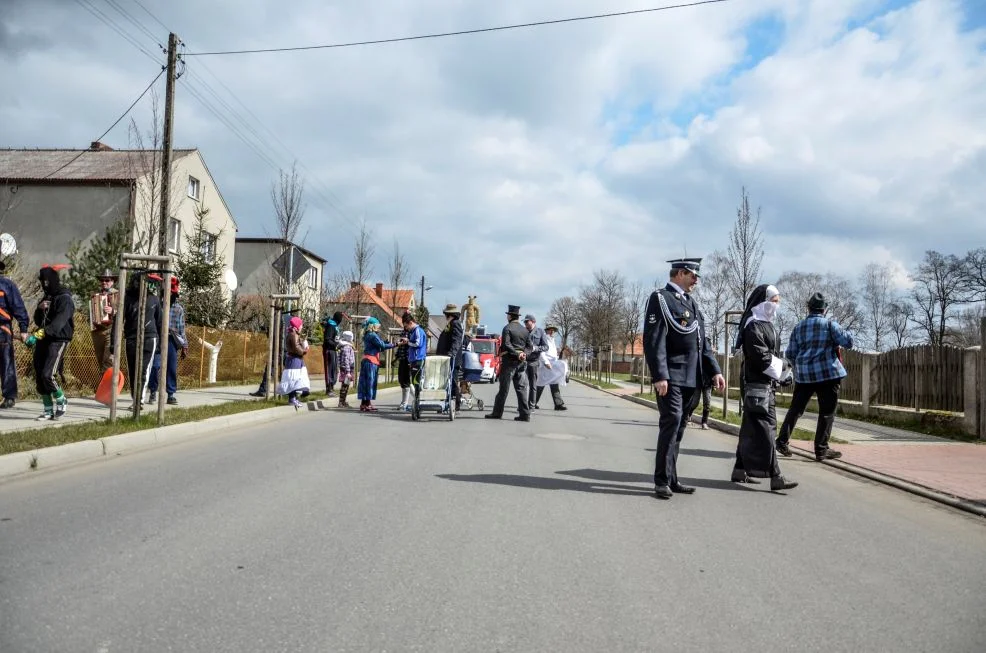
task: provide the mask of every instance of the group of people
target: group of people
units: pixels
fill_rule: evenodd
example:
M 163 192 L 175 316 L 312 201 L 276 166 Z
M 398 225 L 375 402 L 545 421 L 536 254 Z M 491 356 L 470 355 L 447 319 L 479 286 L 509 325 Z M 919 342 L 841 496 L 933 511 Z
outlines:
M 853 346 L 853 338 L 836 322 L 825 317 L 827 303 L 822 293 L 816 293 L 807 301 L 808 316 L 793 329 L 782 358 L 780 350 L 781 341 L 774 323 L 782 297 L 776 287 L 765 283 L 755 288 L 747 298 L 734 348 L 742 352 L 742 394 L 743 414 L 731 481 L 756 484 L 760 478 L 769 478 L 771 491 L 788 490 L 799 484 L 782 476 L 777 455 L 790 456 L 789 437 L 813 395 L 818 397 L 819 415 L 813 444 L 817 461 L 838 458 L 841 454 L 828 447 L 842 378 L 847 375 L 839 353 Z M 701 259 L 685 258 L 672 261 L 668 285 L 652 293 L 648 303 L 644 331 L 644 350 L 657 398 L 660 414 L 654 476 L 655 496 L 661 499 L 696 492 L 694 488 L 681 483 L 677 474 L 677 457 L 686 426 L 706 387 L 725 392 L 725 381 L 705 332 L 704 318 L 691 292 L 699 280 Z M 794 385 L 793 400 L 778 434 L 775 407 L 775 389 Z M 707 408 L 703 415 L 703 424 L 708 418 Z

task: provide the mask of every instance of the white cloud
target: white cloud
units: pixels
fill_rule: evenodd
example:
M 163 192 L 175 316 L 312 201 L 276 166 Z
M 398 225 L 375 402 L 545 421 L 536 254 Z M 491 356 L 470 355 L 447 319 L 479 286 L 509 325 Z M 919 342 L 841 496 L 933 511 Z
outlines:
M 259 147 L 284 168 L 297 155 L 309 170 L 309 245 L 341 269 L 347 265 L 354 221 L 364 213 L 379 235 L 377 277 L 383 280 L 391 238 L 401 238 L 415 274 L 430 277 L 429 305 L 479 294 L 488 317 L 498 321 L 501 304 L 519 303 L 542 314 L 554 297 L 572 292 L 599 267 L 614 267 L 645 283 L 664 275 L 664 260 L 684 251 L 696 256 L 724 246 L 743 184 L 763 210 L 768 255 L 765 274 L 776 276 L 787 269 L 852 271 L 871 259 L 909 265 L 928 247 L 960 253 L 986 238 L 981 180 L 986 176 L 986 64 L 983 32 L 962 31 L 962 3 L 927 0 L 890 12 L 880 0 L 764 0 L 737 2 L 618 19 L 382 46 L 240 57 L 188 58 L 189 73 L 178 85 L 177 144 L 200 146 L 246 236 L 262 233 L 271 220 L 267 191 L 275 173 L 189 95 L 188 84 L 203 93 L 249 140 L 255 137 L 203 87 L 207 83 L 264 138 Z M 0 95 L 0 143 L 12 146 L 86 146 L 158 71 L 150 61 L 71 1 L 15 2 L 0 18 L 0 81 L 17 92 Z M 369 7 L 352 2 L 176 2 L 152 9 L 187 41 L 189 51 L 358 40 L 600 12 L 595 0 L 484 3 L 381 1 Z M 768 17 L 784 24 L 776 51 L 760 63 L 749 59 L 765 46 L 750 39 L 749 27 Z M 202 68 L 205 63 L 288 148 L 282 147 Z M 131 2 L 118 1 L 156 33 L 163 31 Z M 616 138 L 634 125 L 640 130 L 621 146 Z M 118 128 L 107 140 L 125 146 L 125 130 Z M 681 123 L 689 106 L 703 107 L 702 114 Z M 641 109 L 650 114 L 651 124 L 639 124 Z M 636 0 L 625 9 L 653 4 Z M 92 0 L 112 16 L 108 3 Z

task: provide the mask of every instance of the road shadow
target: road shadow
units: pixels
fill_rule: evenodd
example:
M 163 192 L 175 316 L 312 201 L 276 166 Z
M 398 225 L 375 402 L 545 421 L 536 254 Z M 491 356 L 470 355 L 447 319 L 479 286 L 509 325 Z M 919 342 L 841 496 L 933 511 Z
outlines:
M 658 428 L 658 424 L 656 423 L 645 422 L 633 420 L 627 421 L 622 421 L 619 420 L 610 422 L 614 425 L 638 426 L 651 428 L 655 429 Z
M 730 459 L 735 458 L 735 452 L 727 452 L 702 449 L 687 449 L 683 448 L 679 450 L 679 454 L 683 454 L 704 457 L 724 459 Z
M 578 481 L 569 479 L 503 474 L 475 474 L 469 475 L 447 474 L 439 474 L 435 476 L 447 480 L 491 484 L 547 490 L 562 490 L 615 495 L 630 496 L 651 497 L 653 491 L 648 488 L 644 488 L 620 485 Z
M 611 471 L 586 468 L 582 469 L 555 472 L 558 474 L 608 482 L 643 483 L 653 484 L 653 475 L 640 473 Z M 752 489 L 728 480 L 682 478 L 680 480 L 682 484 L 711 489 L 726 490 L 756 491 Z

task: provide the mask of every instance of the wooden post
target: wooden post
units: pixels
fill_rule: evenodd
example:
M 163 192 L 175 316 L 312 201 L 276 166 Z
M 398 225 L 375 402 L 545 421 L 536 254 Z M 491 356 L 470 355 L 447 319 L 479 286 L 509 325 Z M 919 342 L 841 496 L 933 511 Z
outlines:
M 861 404 L 862 414 L 865 416 L 869 415 L 871 391 L 871 380 L 872 356 L 868 354 L 862 354 L 861 387 Z
M 915 412 L 919 411 L 921 402 L 920 398 L 924 387 L 923 379 L 921 376 L 921 363 L 923 359 L 923 348 L 917 347 L 914 351 L 914 367 L 913 371 L 914 377 L 914 398 L 913 405 Z
M 979 362 L 978 368 L 977 381 L 979 400 L 978 436 L 980 440 L 986 440 L 986 318 L 982 318 L 981 322 Z
M 199 385 L 200 389 L 203 385 L 204 356 L 205 346 L 200 344 L 200 364 Z M 202 325 L 201 329 L 202 329 L 201 341 L 205 341 L 207 336 L 206 327 Z

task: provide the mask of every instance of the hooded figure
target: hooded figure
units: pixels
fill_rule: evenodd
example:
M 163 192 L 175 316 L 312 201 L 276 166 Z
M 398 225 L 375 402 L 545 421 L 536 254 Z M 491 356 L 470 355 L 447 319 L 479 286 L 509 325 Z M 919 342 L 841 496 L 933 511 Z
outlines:
M 790 370 L 784 376 L 784 361 L 779 357 L 780 339 L 773 323 L 780 301 L 779 291 L 772 285 L 762 285 L 754 289 L 747 301 L 736 343 L 743 349 L 743 415 L 732 478 L 734 482 L 756 483 L 755 478 L 771 478 L 771 491 L 795 488 L 798 483 L 784 479 L 780 471 L 774 441 L 776 436 L 775 388 L 779 380 L 790 378 Z
M 129 280 L 123 299 L 123 336 L 125 340 L 125 352 L 130 382 L 130 397 L 136 401 L 147 402 L 149 398 L 149 390 L 148 386 L 155 355 L 159 350 L 160 343 L 159 334 L 159 325 L 161 321 L 161 307 L 159 299 L 152 291 L 149 283 L 146 289 L 144 307 L 140 307 L 140 288 L 142 273 L 136 273 Z M 136 370 L 138 345 L 142 349 L 140 370 Z M 141 322 L 143 322 L 143 340 L 138 344 L 138 333 Z
M 339 330 L 345 315 L 340 311 L 336 311 L 330 318 L 324 318 L 321 324 L 323 331 L 323 367 L 324 371 L 327 397 L 335 397 L 334 385 L 339 372 L 338 364 L 339 358 Z
M 58 271 L 50 266 L 42 267 L 39 273 L 39 282 L 44 295 L 33 314 L 34 322 L 38 328 L 28 341 L 34 347 L 33 360 L 37 392 L 41 395 L 45 410 L 37 420 L 47 420 L 56 419 L 66 413 L 67 401 L 61 388 L 55 380 L 55 375 L 59 370 L 65 353 L 74 335 L 74 318 L 75 306 L 70 291 L 62 285 Z

